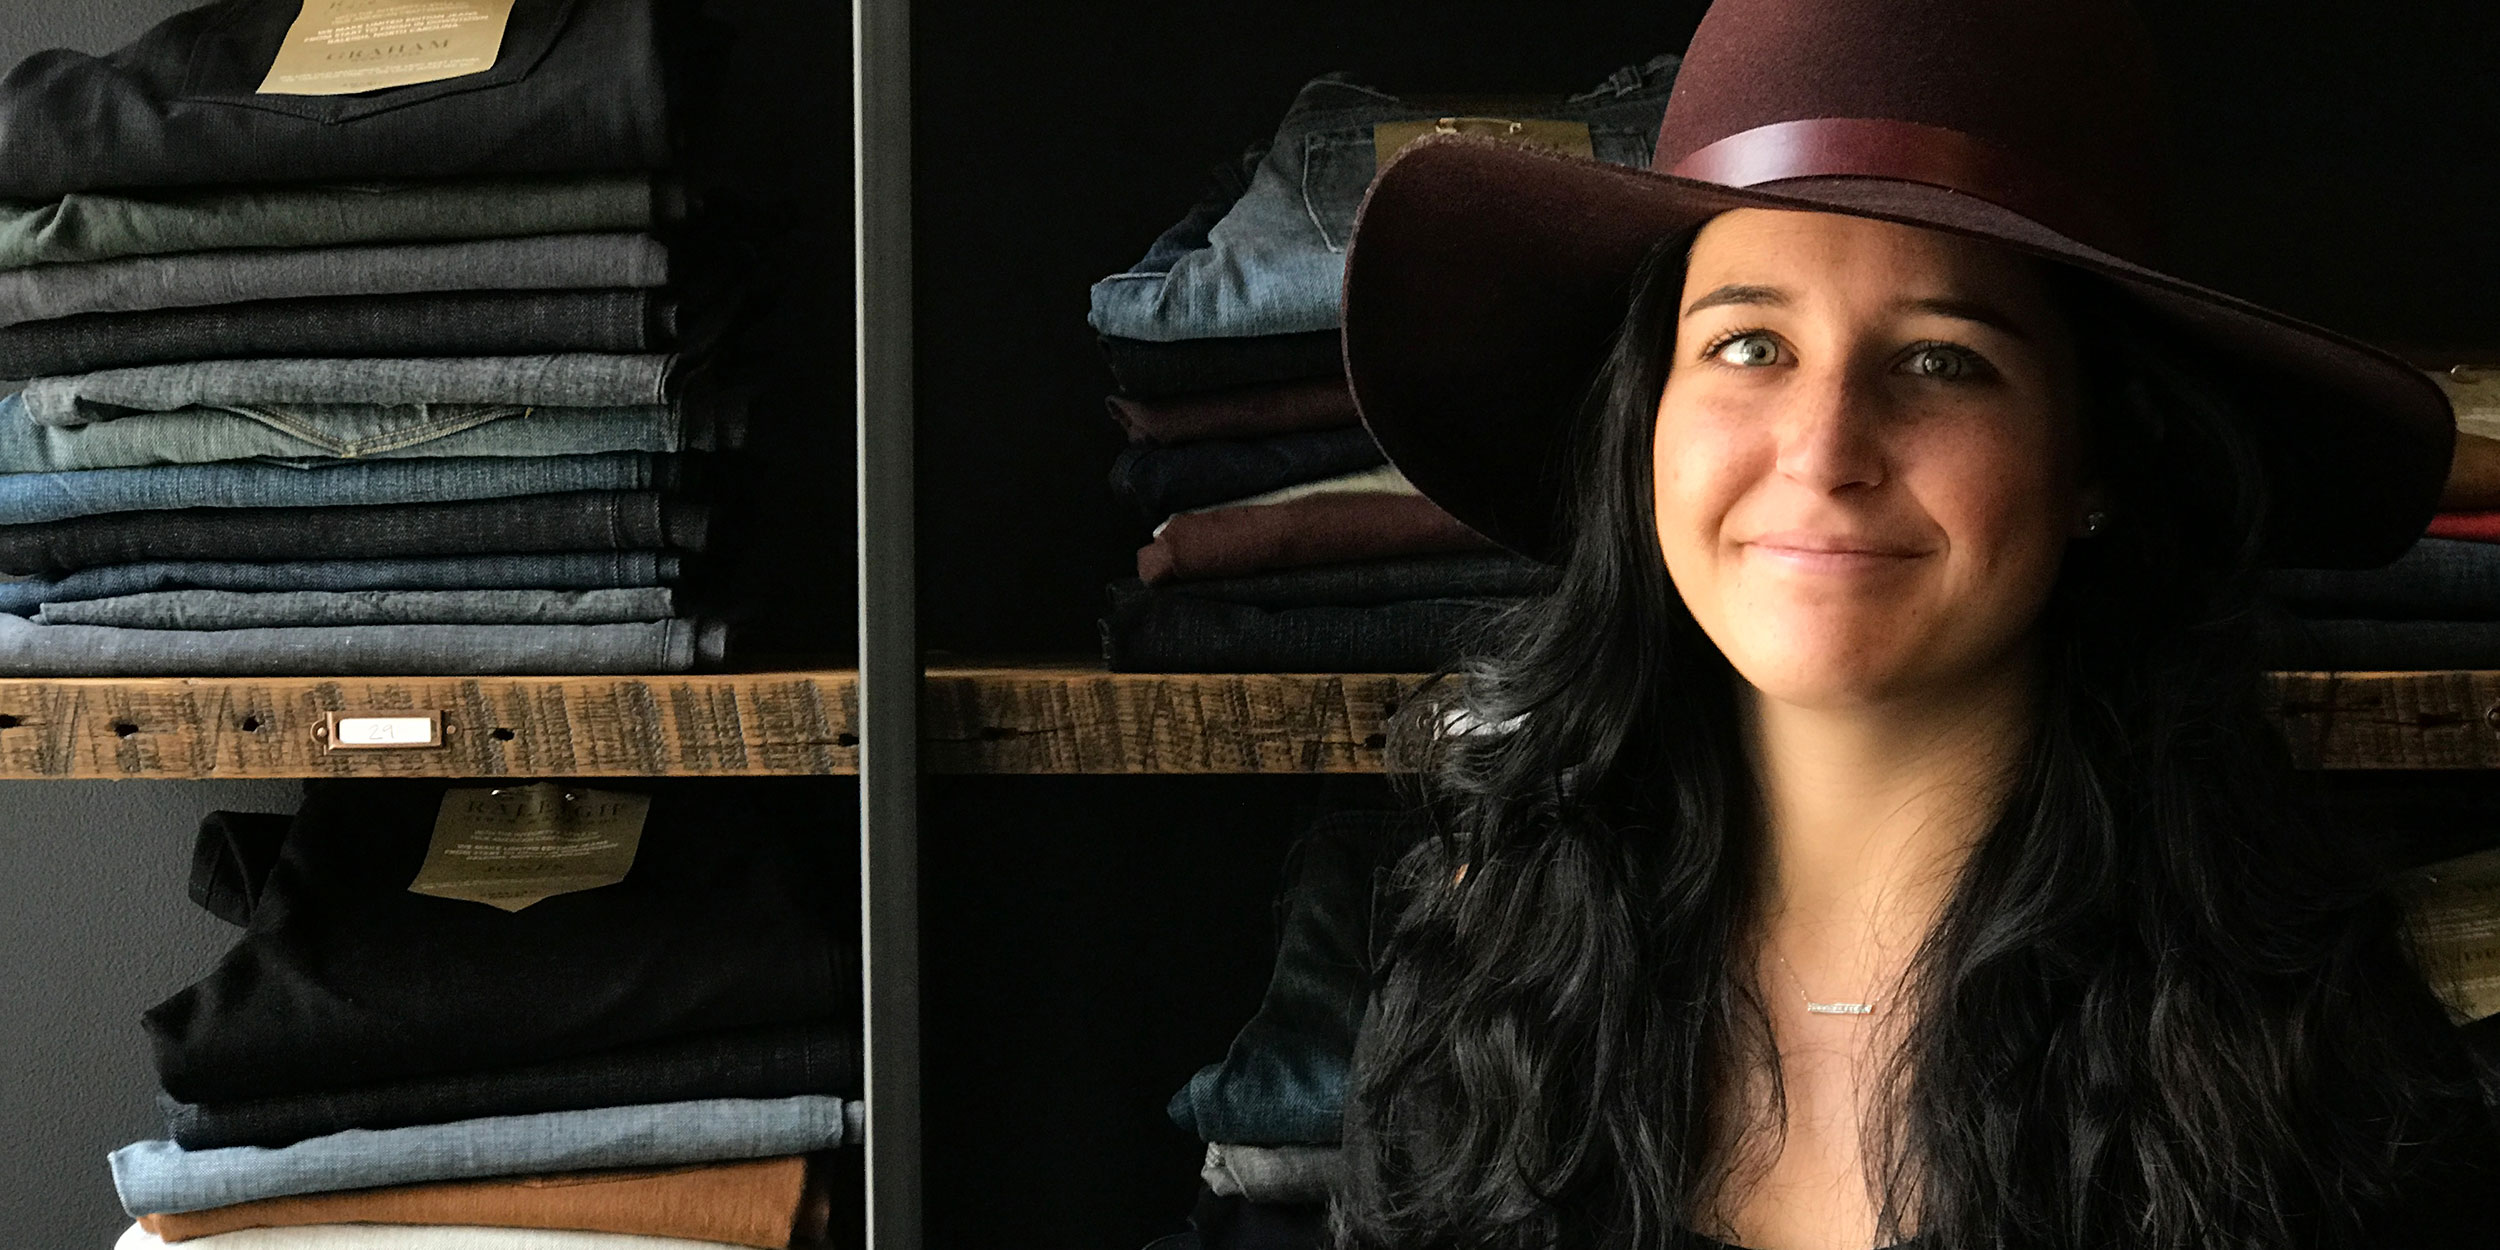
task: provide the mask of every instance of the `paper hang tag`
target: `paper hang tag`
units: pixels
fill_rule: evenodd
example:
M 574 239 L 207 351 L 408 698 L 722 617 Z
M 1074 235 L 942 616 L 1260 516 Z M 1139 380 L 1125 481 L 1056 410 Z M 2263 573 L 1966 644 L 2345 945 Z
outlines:
M 2431 983 L 2449 1003 L 2474 1020 L 2500 1013 L 2500 851 L 2486 851 L 2423 869 L 2410 902 L 2416 942 L 2423 955 Z
M 1404 146 L 1428 134 L 1462 134 L 1492 138 L 1594 160 L 1593 138 L 1587 123 L 1556 120 L 1515 120 L 1486 117 L 1443 117 L 1436 120 L 1377 123 L 1374 129 L 1376 163 L 1383 166 Z
M 303 0 L 302 10 L 286 34 L 258 94 L 317 96 L 347 94 L 439 81 L 482 73 L 494 68 L 515 0 Z
M 452 789 L 444 795 L 426 857 L 409 889 L 419 894 L 484 903 L 513 913 L 551 896 L 617 884 L 633 866 L 650 803 L 648 795 L 539 784 L 493 789 Z

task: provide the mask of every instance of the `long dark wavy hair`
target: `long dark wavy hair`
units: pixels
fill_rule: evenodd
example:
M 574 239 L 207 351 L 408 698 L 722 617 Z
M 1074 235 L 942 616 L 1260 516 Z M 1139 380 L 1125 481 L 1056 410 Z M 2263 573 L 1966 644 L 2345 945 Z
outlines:
M 2009 790 L 1912 965 L 1899 1060 L 1880 1082 L 1865 1151 L 1884 1244 L 1912 1235 L 1932 1249 L 2353 1247 L 2409 1165 L 2409 1151 L 2480 1113 L 2449 1012 L 2427 988 L 2373 862 L 2299 807 L 2282 738 L 2265 713 L 2247 615 L 2275 465 L 2238 416 L 2251 397 L 2099 280 L 2058 267 L 2054 279 L 2084 365 L 2086 442 L 2114 524 L 2071 546 L 2038 628 L 2037 720 Z M 1333 1220 L 1344 1249 L 1666 1247 L 1714 1224 L 1712 1200 L 1740 1164 L 1716 1156 L 1713 1088 L 1750 1079 L 1780 1106 L 1770 1027 L 1748 953 L 1759 919 L 1759 797 L 1739 740 L 1733 670 L 1681 603 L 1655 537 L 1650 472 L 1655 409 L 1669 369 L 1689 235 L 1663 242 L 1642 270 L 1573 452 L 1569 553 L 1556 590 L 1508 613 L 1467 670 L 1461 704 L 1414 716 L 1399 732 L 1436 761 L 1420 781 L 1438 833 L 1407 859 L 1346 1121 L 1350 1178 Z

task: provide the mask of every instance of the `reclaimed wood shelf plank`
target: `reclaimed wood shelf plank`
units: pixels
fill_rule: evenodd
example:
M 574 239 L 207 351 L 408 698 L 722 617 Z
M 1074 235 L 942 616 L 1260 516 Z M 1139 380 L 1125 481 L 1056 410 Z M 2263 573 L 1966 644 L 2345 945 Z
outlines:
M 0 779 L 155 778 L 751 776 L 843 774 L 858 769 L 856 673 L 841 669 L 800 668 L 742 673 L 629 677 L 0 679 Z M 1117 775 L 1375 773 L 1388 767 L 1386 720 L 1423 679 L 1405 674 L 1114 674 L 1073 662 L 936 666 L 924 683 L 921 762 L 931 774 Z M 2277 674 L 2269 681 L 2296 759 L 2305 768 L 2447 770 L 2500 768 L 2500 671 Z M 442 746 L 333 751 L 322 733 L 332 715 L 440 714 Z

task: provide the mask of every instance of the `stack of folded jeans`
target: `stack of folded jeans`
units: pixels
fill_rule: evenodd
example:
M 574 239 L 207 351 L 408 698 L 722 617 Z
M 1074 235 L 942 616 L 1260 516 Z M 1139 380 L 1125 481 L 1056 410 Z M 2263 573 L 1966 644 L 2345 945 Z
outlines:
M 540 786 L 489 792 L 470 782 L 315 782 L 294 817 L 214 813 L 201 828 L 190 892 L 202 907 L 245 928 L 241 941 L 205 978 L 146 1013 L 168 1116 L 168 1138 L 123 1147 L 110 1160 L 122 1203 L 141 1222 L 125 1245 L 223 1236 L 207 1245 L 432 1246 L 423 1225 L 516 1229 L 509 1243 L 480 1232 L 458 1246 L 608 1246 L 595 1233 L 769 1248 L 814 1243 L 856 1188 L 857 1161 L 827 1155 L 860 1135 L 859 960 L 840 847 L 817 802 L 718 783 L 645 783 L 639 834 L 601 834 L 631 847 L 611 883 L 519 884 L 520 907 L 413 889 L 446 858 L 440 828 L 459 804 L 543 792 L 531 802 L 615 804 L 621 793 Z M 303 1227 L 373 1226 L 324 1241 Z
M 1138 579 L 1113 585 L 1103 631 L 1110 666 L 1117 671 L 1402 670 L 1438 668 L 1455 657 L 1465 628 L 1489 607 L 1537 589 L 1545 573 L 1531 563 L 1501 555 L 1389 470 L 1359 424 L 1338 349 L 1344 250 L 1359 203 L 1381 160 L 1411 138 L 1438 128 L 1507 135 L 1634 167 L 1647 163 L 1677 63 L 1671 55 L 1619 71 L 1589 92 L 1515 109 L 1511 118 L 1458 117 L 1330 75 L 1306 84 L 1273 139 L 1216 172 L 1210 192 L 1131 269 L 1094 284 L 1090 316 L 1120 390 L 1110 405 L 1133 443 L 1113 471 L 1114 484 L 1158 529 L 1138 557 Z
M 1320 820 L 1292 850 L 1275 965 L 1264 999 L 1220 1062 L 1199 1071 L 1169 1103 L 1170 1118 L 1206 1143 L 1197 1207 L 1190 1217 L 1191 1231 L 1156 1242 L 1155 1250 L 1218 1250 L 1222 1247 L 1320 1245 L 1325 1206 L 1340 1180 L 1342 1117 L 1355 1042 L 1370 996 L 1375 947 L 1374 904 L 1379 882 L 1411 835 L 1396 815 L 1378 812 L 1341 812 Z
M 2460 425 L 2456 453 L 2441 504 L 2423 539 L 2391 565 L 2368 571 L 2284 569 L 2267 574 L 2267 612 L 2261 620 L 2265 661 L 2272 668 L 2290 670 L 2408 670 L 2500 668 L 2500 382 L 2487 382 L 2480 372 L 2434 374 L 2450 395 Z
M 720 656 L 723 633 L 679 602 L 686 556 L 704 548 L 706 520 L 693 452 L 734 443 L 740 422 L 679 347 L 681 275 L 660 235 L 683 225 L 684 198 L 667 178 L 667 79 L 655 41 L 653 0 L 519 0 L 489 71 L 350 95 L 259 95 L 283 34 L 304 9 L 294 0 L 225 0 L 173 17 L 113 54 L 39 53 L 0 81 L 0 378 L 34 379 L 0 402 L 0 621 L 0 672 L 31 675 L 676 672 Z

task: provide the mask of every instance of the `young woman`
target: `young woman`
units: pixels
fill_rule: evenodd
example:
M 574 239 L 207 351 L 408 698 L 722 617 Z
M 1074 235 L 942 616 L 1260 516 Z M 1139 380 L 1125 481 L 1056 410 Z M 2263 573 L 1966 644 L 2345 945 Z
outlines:
M 1418 486 L 1485 534 L 1563 565 L 1561 589 L 1505 621 L 1456 721 L 1434 717 L 1436 839 L 1415 854 L 1358 1069 L 1339 1242 L 1359 1247 L 2135 1248 L 2491 1245 L 2500 1211 L 2500 1138 L 2450 1014 L 2427 987 L 2363 851 L 2297 809 L 2242 624 L 2250 574 L 2264 563 L 2380 564 L 2420 533 L 2445 474 L 2453 426 L 2442 397 L 2397 360 L 2144 266 L 2151 122 L 2141 43 L 2122 0 L 1719 0 L 1691 47 L 1649 174 L 1464 139 L 1426 140 L 1385 169 L 1358 224 L 1347 278 L 1347 357 L 1367 423 Z

